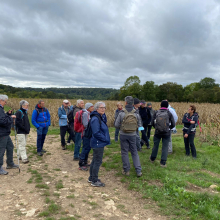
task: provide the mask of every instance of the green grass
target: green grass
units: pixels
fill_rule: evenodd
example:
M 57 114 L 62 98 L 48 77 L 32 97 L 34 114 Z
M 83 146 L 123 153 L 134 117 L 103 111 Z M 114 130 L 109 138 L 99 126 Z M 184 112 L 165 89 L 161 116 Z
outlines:
M 112 144 L 105 148 L 104 156 L 107 160 L 102 165 L 107 171 L 113 169 L 118 171 L 116 175 L 121 177 L 121 182 L 127 184 L 129 190 L 135 190 L 141 193 L 144 198 L 154 200 L 159 207 L 161 214 L 174 217 L 172 219 L 216 219 L 220 219 L 220 197 L 218 194 L 210 193 L 209 186 L 213 184 L 217 185 L 218 187 L 215 191 L 217 192 L 220 188 L 220 158 L 219 147 L 200 142 L 198 136 L 195 140 L 195 144 L 197 151 L 197 159 L 195 160 L 191 157 L 185 156 L 185 149 L 181 130 L 182 126 L 177 126 L 178 133 L 172 136 L 173 148 L 173 155 L 168 155 L 167 164 L 167 168 L 160 168 L 161 144 L 158 153 L 157 159 L 153 164 L 149 162 L 149 158 L 152 151 L 153 143 L 153 135 L 150 139 L 151 150 L 147 150 L 145 146 L 139 154 L 141 163 L 143 176 L 137 179 L 135 170 L 132 164 L 132 159 L 129 152 L 129 156 L 131 165 L 130 176 L 126 177 L 121 174 L 122 168 L 122 164 L 120 150 L 120 144 L 112 140 Z M 114 136 L 114 128 L 109 128 L 112 139 Z M 119 210 L 124 208 L 120 205 Z M 151 134 L 154 133 L 153 129 Z

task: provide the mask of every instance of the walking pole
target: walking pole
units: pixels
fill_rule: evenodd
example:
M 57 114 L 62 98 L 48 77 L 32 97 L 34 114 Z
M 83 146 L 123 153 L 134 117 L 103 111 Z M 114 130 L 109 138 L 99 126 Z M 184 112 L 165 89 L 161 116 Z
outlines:
M 19 152 L 17 142 L 17 136 L 16 132 L 15 119 L 14 120 L 14 126 L 15 140 L 17 152 L 17 156 L 19 169 L 19 173 L 20 173 L 20 169 L 19 156 Z

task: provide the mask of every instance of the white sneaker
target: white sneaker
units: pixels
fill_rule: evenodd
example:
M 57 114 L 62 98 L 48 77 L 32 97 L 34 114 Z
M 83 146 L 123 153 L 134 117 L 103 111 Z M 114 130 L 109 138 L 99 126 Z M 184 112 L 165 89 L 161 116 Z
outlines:
M 72 144 L 68 143 L 67 142 L 67 146 L 70 146 Z

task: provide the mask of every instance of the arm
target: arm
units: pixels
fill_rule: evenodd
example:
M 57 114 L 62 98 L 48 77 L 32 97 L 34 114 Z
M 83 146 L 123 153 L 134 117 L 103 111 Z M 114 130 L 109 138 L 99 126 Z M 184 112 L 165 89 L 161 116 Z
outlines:
M 182 123 L 190 124 L 190 122 L 191 121 L 187 120 L 187 113 L 183 116 Z
M 85 129 L 87 128 L 89 120 L 88 119 L 88 113 L 86 112 L 85 111 L 82 115 L 82 123 Z
M 151 114 L 149 109 L 147 107 L 147 117 L 148 119 L 147 124 L 149 124 L 150 123 L 152 119 Z
M 51 124 L 51 122 L 49 110 L 47 108 L 47 115 L 49 123 L 49 127 Z
M 139 114 L 135 114 L 137 115 L 137 119 L 138 127 L 142 127 L 143 125 L 142 126 L 142 121 L 140 115 Z
M 156 116 L 156 112 L 155 110 L 152 121 L 152 125 L 155 129 L 155 122 Z
M 169 126 L 170 128 L 171 129 L 175 127 L 175 121 L 173 116 L 170 112 L 170 121 L 171 125 Z
M 33 125 L 37 128 L 40 127 L 37 122 L 37 115 L 38 117 L 37 112 L 36 110 L 33 110 L 32 116 L 32 120 L 31 121 Z
M 193 127 L 194 129 L 198 120 L 198 117 L 196 116 L 194 116 L 193 121 L 196 123 L 193 124 L 189 123 L 191 124 L 187 131 L 187 133 L 188 135 L 191 131 Z
M 25 126 L 23 124 L 22 117 L 22 113 L 19 111 L 17 111 L 15 115 L 16 115 L 16 127 L 20 128 L 20 129 L 25 131 Z
M 171 108 L 169 108 L 169 110 L 171 113 L 174 119 L 175 123 L 177 122 L 178 118 L 178 117 L 175 110 Z
M 91 120 L 91 125 L 93 136 L 98 140 L 105 142 L 106 140 L 105 135 L 100 131 L 101 127 L 99 120 L 97 117 L 93 117 Z
M 115 127 L 119 129 L 120 129 L 120 128 L 122 121 L 122 114 L 124 113 L 120 112 L 117 117 L 115 123 Z
M 13 120 L 10 116 L 10 115 L 4 113 L 2 109 L 2 113 L 0 115 L 0 125 L 6 127 L 14 122 L 13 121 Z
M 65 118 L 67 118 L 67 115 L 65 114 L 66 115 L 62 114 L 62 111 L 61 106 L 58 110 L 58 115 L 60 119 Z
M 116 121 L 118 115 L 118 111 L 116 109 L 114 117 Z

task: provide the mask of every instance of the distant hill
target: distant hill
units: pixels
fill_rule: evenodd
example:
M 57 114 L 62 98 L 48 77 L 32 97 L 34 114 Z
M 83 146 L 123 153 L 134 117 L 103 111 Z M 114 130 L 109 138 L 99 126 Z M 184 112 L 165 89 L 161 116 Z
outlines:
M 68 99 L 79 99 L 98 100 L 106 100 L 118 93 L 118 90 L 109 88 L 44 88 L 46 89 L 38 88 L 33 88 L 29 87 L 25 88 L 18 88 L 6 85 L 0 84 L 0 93 L 2 94 L 6 94 L 10 97 L 25 98 L 47 98 L 56 99 L 58 98 L 63 99 L 67 98 Z

